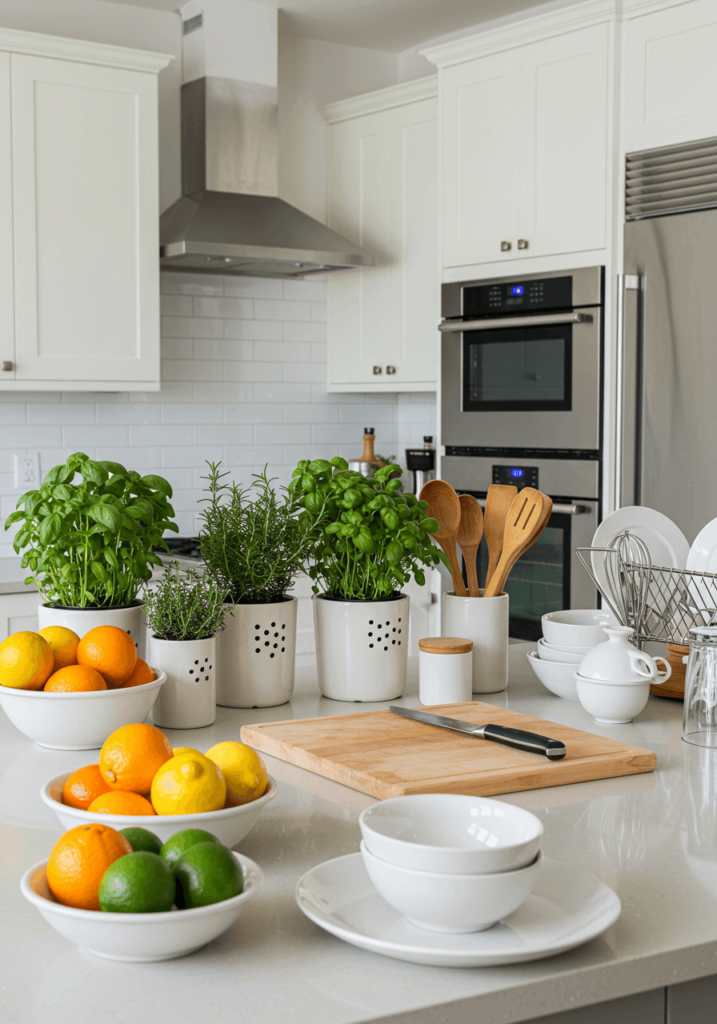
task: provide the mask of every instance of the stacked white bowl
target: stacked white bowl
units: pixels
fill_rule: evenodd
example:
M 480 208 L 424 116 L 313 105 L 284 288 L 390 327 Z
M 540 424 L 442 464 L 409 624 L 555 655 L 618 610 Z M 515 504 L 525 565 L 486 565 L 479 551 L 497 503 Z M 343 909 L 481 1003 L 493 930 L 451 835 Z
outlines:
M 528 660 L 538 679 L 551 692 L 565 700 L 578 701 L 577 685 L 574 676 L 586 654 L 607 638 L 603 627 L 618 625 L 617 621 L 610 611 L 603 609 L 568 609 L 549 613 L 542 616 L 543 637 L 537 642 L 537 651 L 528 652 Z
M 373 885 L 386 902 L 415 925 L 433 932 L 464 933 L 486 930 L 516 910 L 529 896 L 544 860 L 539 846 L 544 827 L 535 815 L 519 807 L 493 799 L 449 794 L 427 794 L 393 798 L 373 805 L 362 812 L 359 821 L 363 839 L 361 848 L 364 864 Z

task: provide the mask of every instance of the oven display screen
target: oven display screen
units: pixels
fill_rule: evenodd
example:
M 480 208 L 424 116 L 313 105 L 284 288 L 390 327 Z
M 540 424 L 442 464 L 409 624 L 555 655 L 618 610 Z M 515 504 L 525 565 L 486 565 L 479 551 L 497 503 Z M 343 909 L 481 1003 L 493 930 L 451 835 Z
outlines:
M 538 310 L 553 309 L 572 309 L 572 276 L 558 278 L 549 278 L 483 285 L 472 285 L 464 288 L 462 292 L 462 307 L 464 316 L 484 316 L 515 311 L 527 312 L 532 309 Z

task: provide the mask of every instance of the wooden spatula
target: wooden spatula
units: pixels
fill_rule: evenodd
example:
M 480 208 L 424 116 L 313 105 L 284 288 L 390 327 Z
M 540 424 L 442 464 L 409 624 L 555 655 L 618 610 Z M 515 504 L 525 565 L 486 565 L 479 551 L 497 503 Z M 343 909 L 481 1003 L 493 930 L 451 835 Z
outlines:
M 502 552 L 506 518 L 507 512 L 518 492 L 517 486 L 494 484 L 488 488 L 483 522 L 484 532 L 488 548 L 489 560 L 485 579 L 487 587 L 496 569 Z
M 510 507 L 506 519 L 502 554 L 495 572 L 489 581 L 485 591 L 485 597 L 494 597 L 502 593 L 509 574 L 516 561 L 544 530 L 552 508 L 552 500 L 546 495 L 535 489 L 528 487 L 520 491 Z
M 476 566 L 477 553 L 483 533 L 483 511 L 477 499 L 471 495 L 463 494 L 459 496 L 461 517 L 457 534 L 457 542 L 463 554 L 467 570 L 469 597 L 480 597 Z
M 464 597 L 468 595 L 460 570 L 456 549 L 456 538 L 461 516 L 461 508 L 458 496 L 453 487 L 445 481 L 438 479 L 428 481 L 421 490 L 419 499 L 428 502 L 427 515 L 437 520 L 439 524 L 439 531 L 431 535 L 442 548 L 449 561 L 455 594 Z

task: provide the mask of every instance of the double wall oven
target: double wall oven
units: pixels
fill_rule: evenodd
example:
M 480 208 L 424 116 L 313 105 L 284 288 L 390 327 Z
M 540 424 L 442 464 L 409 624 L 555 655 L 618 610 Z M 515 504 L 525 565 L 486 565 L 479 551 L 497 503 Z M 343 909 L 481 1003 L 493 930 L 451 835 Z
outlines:
M 589 545 L 600 518 L 604 274 L 600 267 L 448 284 L 442 287 L 441 406 L 441 442 L 445 447 L 441 475 L 461 493 L 473 493 L 482 503 L 492 482 L 536 487 L 553 497 L 553 512 L 545 532 L 513 568 L 506 589 L 510 593 L 511 636 L 536 640 L 541 634 L 541 616 L 548 611 L 569 607 L 594 607 L 598 596 L 575 554 L 576 548 Z M 487 558 L 484 541 L 478 555 L 479 580 L 483 579 Z

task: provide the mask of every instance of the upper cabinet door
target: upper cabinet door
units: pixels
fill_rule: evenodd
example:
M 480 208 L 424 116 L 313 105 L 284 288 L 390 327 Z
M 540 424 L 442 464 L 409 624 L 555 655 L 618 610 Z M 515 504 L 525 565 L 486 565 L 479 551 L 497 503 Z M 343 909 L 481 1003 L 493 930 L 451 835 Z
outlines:
M 155 382 L 159 380 L 157 99 L 155 74 L 20 54 L 11 55 L 17 379 L 64 383 L 98 381 Z
M 717 119 L 715 115 L 715 98 L 717 91 L 717 7 L 712 0 L 695 0 L 625 21 L 623 36 L 623 145 L 628 152 L 687 142 L 717 135 Z
M 605 248 L 606 242 L 608 155 L 607 119 L 608 107 L 608 24 L 602 24 L 521 47 L 520 55 L 521 100 L 520 109 L 521 161 L 520 236 L 525 244 L 522 251 L 526 256 L 564 253 Z
M 13 260 L 11 125 L 10 55 L 0 51 L 0 380 L 9 380 L 15 377 L 14 365 L 15 357 L 14 330 Z M 11 368 L 5 369 L 8 364 Z
M 520 151 L 519 109 L 520 58 L 517 48 L 444 69 L 441 86 L 442 124 L 441 132 L 443 256 L 443 266 L 456 266 L 517 258 Z M 508 243 L 511 249 L 503 251 L 501 246 Z

